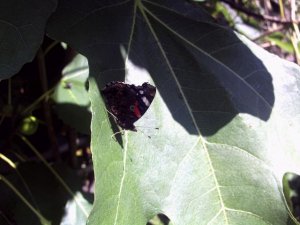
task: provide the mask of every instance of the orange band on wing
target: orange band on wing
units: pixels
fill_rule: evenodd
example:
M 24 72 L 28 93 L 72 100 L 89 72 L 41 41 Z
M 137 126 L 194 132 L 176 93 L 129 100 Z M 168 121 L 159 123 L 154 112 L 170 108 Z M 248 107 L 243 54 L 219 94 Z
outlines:
M 136 117 L 140 118 L 142 116 L 138 107 L 138 103 L 136 100 L 134 107 L 134 113 Z

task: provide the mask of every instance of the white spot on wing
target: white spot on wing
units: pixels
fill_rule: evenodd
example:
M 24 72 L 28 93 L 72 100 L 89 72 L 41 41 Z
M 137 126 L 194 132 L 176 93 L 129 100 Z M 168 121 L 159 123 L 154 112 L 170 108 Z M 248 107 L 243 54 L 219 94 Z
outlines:
M 147 98 L 146 97 L 142 97 L 142 99 L 144 103 L 148 108 L 150 104 Z

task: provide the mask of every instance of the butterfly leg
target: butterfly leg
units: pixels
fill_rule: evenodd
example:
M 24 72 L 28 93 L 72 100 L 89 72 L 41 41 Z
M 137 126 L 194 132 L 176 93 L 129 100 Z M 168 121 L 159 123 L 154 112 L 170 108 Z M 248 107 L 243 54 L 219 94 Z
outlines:
M 117 136 L 119 134 L 124 135 L 124 130 L 120 130 L 122 131 L 115 132 L 115 133 L 111 135 L 111 138 L 115 140 L 117 142 L 116 134 Z

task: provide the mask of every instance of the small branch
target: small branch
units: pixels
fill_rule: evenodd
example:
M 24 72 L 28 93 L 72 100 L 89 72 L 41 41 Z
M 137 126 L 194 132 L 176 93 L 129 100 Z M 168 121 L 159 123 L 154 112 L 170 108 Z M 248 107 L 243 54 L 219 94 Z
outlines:
M 56 45 L 60 43 L 59 41 L 53 41 L 46 49 L 44 52 L 45 57 Z
M 73 168 L 76 168 L 78 164 L 76 154 L 77 145 L 76 143 L 77 137 L 76 132 L 74 128 L 68 126 L 67 131 L 68 129 L 68 138 L 69 148 L 71 155 L 71 163 Z
M 248 15 L 249 16 L 251 16 L 261 20 L 264 20 L 277 23 L 284 24 L 291 24 L 295 23 L 296 24 L 300 24 L 300 22 L 299 20 L 295 20 L 289 19 L 291 20 L 284 19 L 280 19 L 271 16 L 258 14 L 248 10 L 248 9 L 245 8 L 240 6 L 229 0 L 220 0 L 223 2 L 229 5 L 233 8 Z
M 280 0 L 278 1 L 279 5 L 280 13 L 281 18 L 285 18 L 284 8 L 284 4 L 283 4 L 282 0 Z
M 60 157 L 58 149 L 58 143 L 56 138 L 55 131 L 53 126 L 53 122 L 52 118 L 51 111 L 48 101 L 48 98 L 43 101 L 44 113 L 45 118 L 47 126 L 49 138 L 50 138 L 52 150 L 53 150 L 53 154 L 54 158 L 58 160 Z M 41 85 L 42 89 L 42 93 L 47 93 L 48 91 L 48 85 L 46 69 L 44 54 L 42 50 L 43 49 L 39 49 L 37 56 L 38 65 L 40 80 Z
M 60 183 L 62 186 L 70 195 L 74 200 L 77 205 L 82 211 L 86 218 L 88 217 L 88 213 L 81 203 L 76 195 L 71 189 L 61 176 L 56 171 L 46 160 L 40 153 L 35 146 L 33 146 L 31 142 L 24 136 L 18 135 L 21 139 L 34 153 L 38 158 L 49 170 L 55 177 Z M 0 174 L 0 178 L 1 180 L 1 176 Z
M 283 25 L 281 25 L 279 26 L 274 29 L 272 29 L 268 30 L 260 35 L 260 36 L 253 39 L 251 40 L 255 42 L 260 39 L 271 34 L 279 31 L 285 28 Z

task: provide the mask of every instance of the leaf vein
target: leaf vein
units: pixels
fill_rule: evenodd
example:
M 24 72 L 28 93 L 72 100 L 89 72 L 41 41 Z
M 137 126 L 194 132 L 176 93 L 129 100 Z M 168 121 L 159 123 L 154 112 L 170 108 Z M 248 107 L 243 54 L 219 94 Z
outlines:
M 118 215 L 119 215 L 120 201 L 122 193 L 124 183 L 126 174 L 126 163 L 127 159 L 128 145 L 128 134 L 129 133 L 125 132 L 125 139 L 124 148 L 123 165 L 123 172 L 120 184 L 120 186 L 117 199 L 118 199 L 116 208 L 116 212 L 114 221 L 114 225 L 117 225 Z

